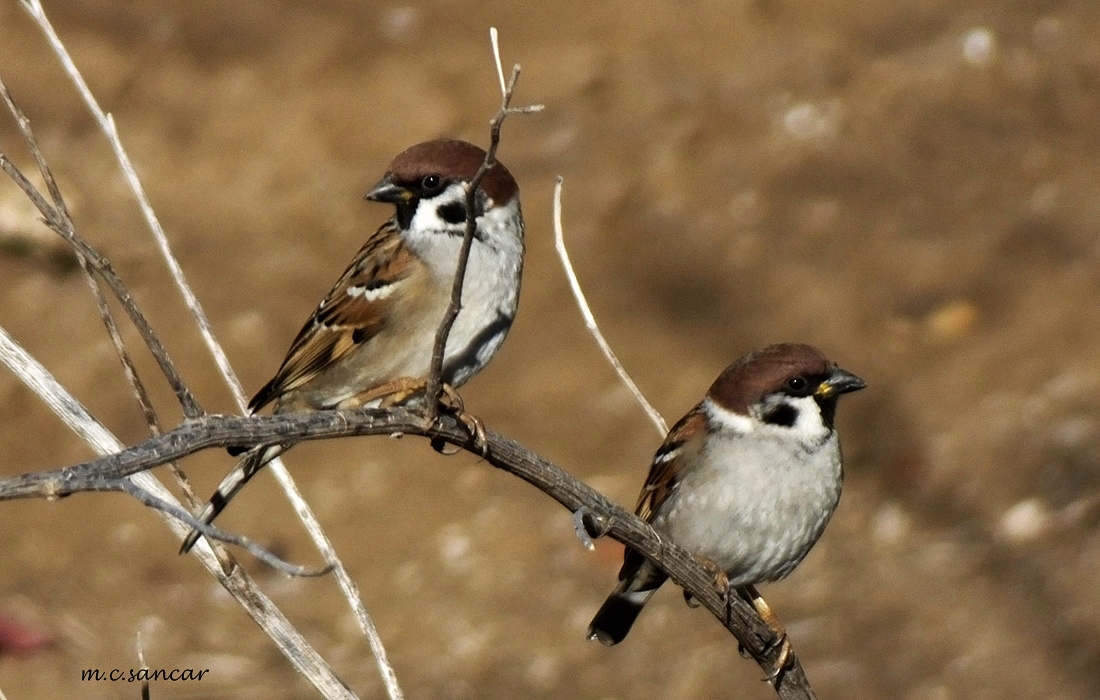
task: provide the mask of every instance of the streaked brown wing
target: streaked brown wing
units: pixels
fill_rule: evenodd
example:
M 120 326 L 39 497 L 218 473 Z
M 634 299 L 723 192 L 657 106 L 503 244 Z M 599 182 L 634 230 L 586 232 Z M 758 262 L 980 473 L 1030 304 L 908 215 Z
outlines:
M 363 246 L 329 293 L 318 306 L 292 343 L 277 373 L 253 398 L 249 406 L 251 411 L 256 411 L 285 394 L 304 385 L 359 346 L 373 338 L 385 324 L 393 304 L 394 287 L 411 274 L 414 259 L 392 220 L 382 225 Z
M 644 486 L 640 494 L 635 513 L 642 519 L 649 522 L 655 512 L 672 491 L 681 476 L 685 457 L 700 448 L 706 429 L 706 417 L 701 404 L 691 410 L 674 425 L 666 439 L 656 453 Z

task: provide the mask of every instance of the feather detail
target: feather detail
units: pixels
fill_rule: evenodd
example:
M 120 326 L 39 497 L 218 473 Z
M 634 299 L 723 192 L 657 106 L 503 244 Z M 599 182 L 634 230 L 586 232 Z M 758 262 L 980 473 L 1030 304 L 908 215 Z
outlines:
M 321 302 L 295 338 L 281 366 L 274 376 L 253 398 L 249 405 L 250 411 L 254 412 L 314 379 L 319 374 L 377 335 L 389 319 L 394 293 L 420 263 L 407 247 L 393 219 L 381 226 L 360 250 L 329 293 Z
M 699 404 L 678 421 L 671 430 L 666 439 L 656 453 L 636 507 L 636 514 L 642 519 L 648 522 L 675 487 L 680 477 L 688 455 L 693 455 L 700 449 L 707 430 L 707 419 L 703 406 Z

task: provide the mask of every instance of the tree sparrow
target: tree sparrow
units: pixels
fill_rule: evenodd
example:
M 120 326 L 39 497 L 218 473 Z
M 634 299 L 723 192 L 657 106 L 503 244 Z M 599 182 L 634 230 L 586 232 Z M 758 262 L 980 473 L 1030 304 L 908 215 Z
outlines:
M 253 396 L 248 409 L 253 413 L 270 404 L 274 413 L 308 410 L 348 409 L 402 400 L 426 386 L 436 333 L 448 305 L 466 225 L 466 199 L 469 185 L 487 156 L 481 148 L 460 140 L 435 140 L 412 146 L 395 157 L 383 179 L 364 196 L 367 200 L 395 204 L 395 214 L 370 237 L 294 339 L 277 373 Z M 485 174 L 475 197 L 476 227 L 462 289 L 462 307 L 448 336 L 441 377 L 450 394 L 483 368 L 503 343 L 517 310 L 524 250 L 524 227 L 517 183 L 504 165 L 498 162 Z M 222 483 L 198 518 L 209 524 L 256 471 L 288 447 L 275 445 L 252 448 Z M 200 535 L 192 531 L 180 550 L 187 552 Z
M 750 600 L 779 635 L 784 645 L 776 673 L 785 665 L 789 649 L 782 627 L 752 586 L 785 578 L 803 559 L 820 536 L 837 505 L 842 487 L 842 458 L 834 418 L 839 395 L 866 387 L 861 379 L 831 363 L 819 349 L 801 344 L 778 344 L 753 351 L 730 365 L 711 386 L 704 399 L 677 423 L 657 451 L 636 508 L 636 514 L 715 571 L 720 582 Z M 622 642 L 644 605 L 668 576 L 634 550 L 626 549 L 618 585 L 591 621 L 588 637 L 609 646 Z

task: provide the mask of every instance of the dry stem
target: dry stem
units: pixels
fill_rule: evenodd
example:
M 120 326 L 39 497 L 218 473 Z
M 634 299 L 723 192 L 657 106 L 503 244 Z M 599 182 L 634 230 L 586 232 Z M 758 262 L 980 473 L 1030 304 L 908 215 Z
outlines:
M 216 363 L 242 410 L 246 404 L 243 390 L 222 348 L 214 337 L 210 323 L 186 280 L 120 139 L 113 118 L 102 111 L 72 59 L 49 21 L 39 0 L 22 0 L 22 4 L 38 25 L 109 141 L 165 261 Z M 358 590 L 281 461 L 275 460 L 270 467 L 322 555 L 334 570 L 337 581 L 371 647 L 390 700 L 401 700 L 403 696 L 377 631 L 358 594 Z M 272 638 L 285 654 L 319 689 L 328 688 L 334 693 L 331 697 L 344 697 L 348 690 L 333 676 L 327 679 L 301 660 L 316 654 L 308 645 L 298 648 L 305 640 L 295 633 L 290 635 L 264 622 L 264 610 L 255 604 L 259 591 L 249 591 L 224 575 L 221 567 L 207 567 Z M 105 279 L 131 317 L 176 393 L 186 416 L 191 418 L 202 414 L 202 410 L 186 388 L 154 334 L 105 260 L 97 255 L 89 260 Z M 52 217 L 43 207 L 45 199 L 34 196 L 29 182 L 0 153 L 0 164 L 37 205 L 51 226 L 68 240 L 83 258 L 89 257 L 81 245 L 88 247 L 75 234 L 74 227 L 63 209 Z M 200 559 L 211 553 L 205 542 L 199 548 L 207 550 Z M 186 481 L 181 479 L 181 487 L 188 492 Z
M 564 239 L 561 202 L 563 178 L 559 176 L 556 181 L 554 193 L 554 218 L 555 246 L 573 294 L 588 330 L 619 377 L 646 413 L 658 432 L 659 437 L 663 440 L 670 430 L 663 417 L 647 399 L 624 368 L 600 330 L 587 301 L 573 267 Z
M 502 124 L 508 115 L 514 113 L 530 113 L 543 110 L 543 105 L 534 105 L 522 108 L 511 108 L 510 104 L 521 69 L 518 64 L 514 65 L 510 80 L 505 84 L 500 55 L 497 29 L 493 26 L 490 30 L 490 37 L 496 68 L 502 91 L 502 100 L 500 108 L 490 123 L 490 142 L 485 159 L 469 184 L 465 199 L 466 225 L 454 276 L 450 301 L 436 332 L 429 372 L 429 380 L 425 392 L 427 399 L 427 410 L 425 420 L 430 423 L 436 417 L 442 390 L 442 370 L 447 341 L 452 327 L 462 307 L 461 298 L 468 261 L 476 228 L 476 193 L 485 176 L 496 163 L 496 154 L 499 144 Z

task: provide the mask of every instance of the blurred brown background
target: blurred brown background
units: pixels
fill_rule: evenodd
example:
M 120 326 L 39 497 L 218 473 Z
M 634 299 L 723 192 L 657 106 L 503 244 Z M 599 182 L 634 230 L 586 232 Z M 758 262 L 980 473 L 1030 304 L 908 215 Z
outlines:
M 399 149 L 444 134 L 483 143 L 499 97 L 486 33 L 499 26 L 505 63 L 524 64 L 517 103 L 545 102 L 546 113 L 508 121 L 500 154 L 522 185 L 529 247 L 520 316 L 500 355 L 463 393 L 484 422 L 565 466 L 621 503 L 632 504 L 659 439 L 585 334 L 551 247 L 552 179 L 565 176 L 565 229 L 578 270 L 606 334 L 651 400 L 674 421 L 728 362 L 755 345 L 784 340 L 812 341 L 871 384 L 840 409 L 849 478 L 840 509 L 822 541 L 794 576 L 767 589 L 821 698 L 1100 698 L 1100 323 L 1100 4 L 1062 0 L 998 3 L 957 0 L 741 0 L 673 3 L 125 2 L 75 0 L 46 6 L 102 106 L 111 111 L 184 267 L 250 392 L 273 372 L 295 332 L 368 233 L 390 214 L 360 199 Z M 287 460 L 359 583 L 409 698 L 773 698 L 755 665 L 738 658 L 736 644 L 704 611 L 687 609 L 672 585 L 654 599 L 627 642 L 611 651 L 584 640 L 586 623 L 613 584 L 620 550 L 606 541 L 591 555 L 574 539 L 569 514 L 530 487 L 467 456 L 439 457 L 421 440 L 361 439 L 298 447 Z M 177 544 L 155 515 L 122 495 L 84 495 L 61 501 L 0 503 L 0 612 L 53 633 L 56 646 L 28 657 L 0 656 L 0 686 L 9 698 L 137 697 L 133 685 L 79 682 L 79 669 L 135 667 L 134 634 L 141 630 L 150 667 L 212 669 L 201 683 L 156 683 L 155 698 L 312 698 L 312 692 L 194 560 L 175 556 Z M 233 410 L 97 130 L 35 28 L 13 0 L 0 3 L 0 73 L 32 119 L 85 235 L 114 259 L 208 410 Z M 128 443 L 146 434 L 82 279 L 63 266 L 19 191 L 0 182 L 0 321 Z M 288 581 L 247 563 L 353 688 L 367 698 L 382 695 L 373 662 L 331 580 Z M 0 372 L 0 473 L 13 474 L 83 461 L 89 452 L 7 371 Z M 220 521 L 301 562 L 318 561 L 270 477 L 263 475 Z M 205 496 L 232 463 L 214 450 L 186 463 Z M 30 171 L 29 159 L 8 117 L 0 118 L 0 147 Z M 170 396 L 154 381 L 168 423 L 176 419 Z

